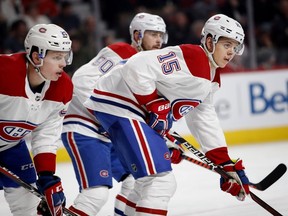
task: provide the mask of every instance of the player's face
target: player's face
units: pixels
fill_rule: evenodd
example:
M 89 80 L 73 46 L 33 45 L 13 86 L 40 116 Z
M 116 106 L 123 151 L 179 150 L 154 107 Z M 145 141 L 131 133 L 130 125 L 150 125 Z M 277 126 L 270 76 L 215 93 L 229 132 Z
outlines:
M 223 38 L 219 38 L 219 39 L 215 46 L 215 51 L 213 55 L 214 60 L 218 66 L 222 68 L 226 66 L 234 57 L 236 53 L 235 52 L 236 49 L 239 44 L 238 42 L 232 39 L 221 37 Z
M 147 30 L 144 32 L 144 36 L 142 40 L 142 46 L 143 50 L 151 50 L 160 49 L 162 47 L 163 39 L 163 34 L 162 32 Z
M 43 66 L 40 68 L 43 75 L 47 80 L 55 81 L 59 80 L 57 79 L 62 76 L 63 69 L 66 65 L 66 61 L 68 57 L 68 52 L 50 51 L 48 51 L 43 61 Z

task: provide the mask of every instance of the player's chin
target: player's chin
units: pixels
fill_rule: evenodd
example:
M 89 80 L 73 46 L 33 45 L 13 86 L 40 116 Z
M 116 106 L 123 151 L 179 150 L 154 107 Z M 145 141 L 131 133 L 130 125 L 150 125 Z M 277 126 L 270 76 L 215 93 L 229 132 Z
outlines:
M 56 73 L 55 76 L 52 77 L 51 81 L 57 81 L 62 75 L 62 73 Z
M 153 50 L 161 49 L 161 46 L 153 46 L 152 49 Z
M 57 72 L 56 75 L 58 78 L 62 76 L 62 72 Z
M 230 61 L 224 61 L 222 62 L 221 62 L 217 65 L 221 68 L 222 68 L 226 67 L 229 62 Z

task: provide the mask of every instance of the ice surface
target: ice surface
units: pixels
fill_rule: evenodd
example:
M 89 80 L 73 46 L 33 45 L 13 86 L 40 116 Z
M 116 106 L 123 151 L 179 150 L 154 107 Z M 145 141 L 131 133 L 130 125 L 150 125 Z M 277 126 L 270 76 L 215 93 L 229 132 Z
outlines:
M 169 216 L 264 216 L 272 215 L 248 197 L 244 202 L 240 202 L 235 198 L 223 192 L 219 188 L 219 178 L 218 174 L 197 166 L 187 161 L 184 161 L 177 165 L 173 165 L 174 171 L 177 181 L 178 187 L 176 192 L 169 205 Z M 243 161 L 246 168 L 246 172 L 251 182 L 259 182 L 280 163 L 288 164 L 288 142 L 279 142 L 275 143 L 270 143 L 239 146 L 233 146 L 229 147 L 230 156 L 236 158 L 240 157 Z M 275 209 L 285 216 L 288 216 L 288 173 L 285 173 L 283 177 L 265 191 L 259 191 L 251 189 L 254 193 Z M 78 186 L 76 181 L 71 163 L 63 163 L 57 165 L 57 175 L 61 176 L 63 185 L 67 199 L 67 207 L 72 203 L 78 192 Z M 110 198 L 98 216 L 113 216 L 113 208 L 114 198 L 120 188 L 120 184 L 114 182 L 114 187 L 110 191 Z M 3 191 L 0 191 L 0 216 L 7 216 L 11 215 L 7 204 L 4 198 Z

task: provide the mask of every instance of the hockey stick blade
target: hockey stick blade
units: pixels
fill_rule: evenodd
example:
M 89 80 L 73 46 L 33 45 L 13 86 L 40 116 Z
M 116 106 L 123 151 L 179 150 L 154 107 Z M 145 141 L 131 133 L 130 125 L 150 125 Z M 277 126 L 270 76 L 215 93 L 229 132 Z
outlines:
M 283 176 L 287 170 L 287 166 L 285 164 L 281 163 L 269 174 L 261 181 L 258 183 L 251 183 L 250 181 L 250 185 L 251 187 L 256 189 L 262 191 L 266 190 L 268 188 Z
M 174 132 L 169 135 L 172 135 L 179 143 L 179 145 L 182 150 L 187 150 L 204 162 L 208 164 L 210 167 L 224 178 L 226 179 L 230 179 L 234 177 L 232 177 L 226 172 L 207 158 L 205 154 L 200 151 L 191 144 L 189 143 L 177 133 L 175 132 Z M 275 216 L 284 216 L 276 210 L 257 196 L 256 196 L 251 190 L 249 194 L 253 201 L 254 201 L 259 205 L 270 213 Z
M 22 180 L 15 174 L 6 168 L 2 166 L 0 166 L 0 173 L 1 173 L 12 180 L 17 183 L 24 188 L 38 197 L 46 202 L 46 200 L 45 196 L 41 194 L 38 190 L 38 189 L 31 185 L 27 183 Z M 68 209 L 64 207 L 63 206 L 63 211 L 66 216 L 78 216 L 78 215 L 72 212 Z

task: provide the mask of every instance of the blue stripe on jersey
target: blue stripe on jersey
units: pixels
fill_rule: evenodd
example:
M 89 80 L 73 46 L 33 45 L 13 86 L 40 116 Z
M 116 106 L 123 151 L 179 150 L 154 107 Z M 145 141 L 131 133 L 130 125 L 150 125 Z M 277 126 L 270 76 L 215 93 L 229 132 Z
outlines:
M 78 124 L 83 126 L 91 130 L 96 133 L 101 134 L 101 133 L 97 131 L 97 130 L 90 126 L 81 122 L 77 121 L 67 121 L 63 123 L 63 125 L 74 124 Z
M 110 105 L 111 105 L 125 109 L 126 109 L 137 115 L 143 117 L 141 118 L 145 119 L 145 116 L 141 114 L 141 113 L 134 109 L 128 106 L 117 102 L 104 99 L 94 98 L 96 97 L 91 96 L 90 99 L 96 102 L 104 103 Z

